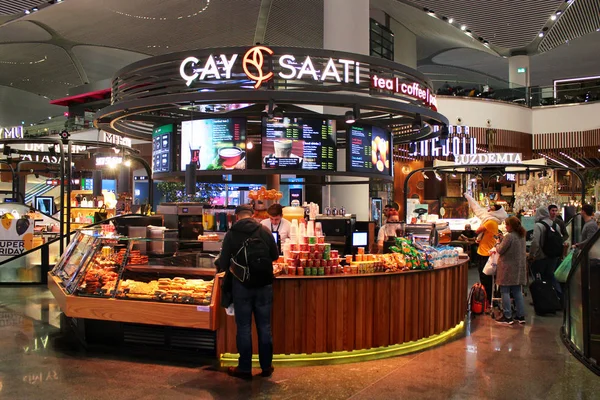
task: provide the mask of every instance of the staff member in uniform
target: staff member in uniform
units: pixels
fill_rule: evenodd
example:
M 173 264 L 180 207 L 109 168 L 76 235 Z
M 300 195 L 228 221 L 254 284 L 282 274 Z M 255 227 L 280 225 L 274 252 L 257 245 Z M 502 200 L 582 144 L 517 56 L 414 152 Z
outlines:
M 400 222 L 398 213 L 394 210 L 391 210 L 388 215 L 386 223 L 380 228 L 378 233 L 377 242 L 379 253 L 389 253 L 389 247 L 395 245 L 395 238 L 397 235 L 397 231 L 400 226 L 399 222 Z
M 283 218 L 282 206 L 279 204 L 272 204 L 267 210 L 268 215 L 269 213 L 269 218 L 262 221 L 261 220 L 261 224 L 266 227 L 272 232 L 278 233 L 278 246 L 281 250 L 281 244 L 285 242 L 290 236 L 291 223 L 287 220 Z

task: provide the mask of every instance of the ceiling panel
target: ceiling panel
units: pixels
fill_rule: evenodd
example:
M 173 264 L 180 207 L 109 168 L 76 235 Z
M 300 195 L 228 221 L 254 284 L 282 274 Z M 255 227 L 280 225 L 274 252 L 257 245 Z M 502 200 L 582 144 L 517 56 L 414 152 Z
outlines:
M 65 97 L 69 88 L 83 83 L 79 78 L 78 74 L 70 59 L 64 50 L 57 46 L 46 44 L 27 44 L 22 43 L 18 44 L 0 44 L 0 85 L 8 86 L 51 98 Z
M 274 0 L 270 9 L 265 38 L 265 42 L 272 45 L 292 46 L 318 48 L 323 48 L 323 0 L 305 0 L 301 1 L 293 0 Z
M 73 47 L 73 51 L 82 64 L 90 82 L 95 82 L 107 79 L 111 79 L 116 71 L 132 63 L 148 57 L 147 55 L 132 52 L 124 50 L 104 47 L 82 45 Z
M 552 14 L 557 10 L 564 0 L 529 0 L 525 1 L 505 0 L 405 0 L 405 1 L 421 8 L 427 8 L 432 10 L 439 16 L 445 16 L 449 18 L 453 18 L 457 26 L 464 24 L 475 34 L 482 37 L 494 45 L 509 49 L 514 48 L 525 47 L 535 39 Z
M 539 52 L 545 52 L 569 42 L 569 41 L 596 31 L 600 26 L 600 0 L 577 0 L 570 4 L 570 5 L 560 17 L 545 36 L 539 46 Z
M 27 21 L 16 21 L 12 23 L 2 27 L 0 37 L 0 43 L 15 42 L 45 41 L 49 41 L 52 37 L 47 31 L 31 22 Z

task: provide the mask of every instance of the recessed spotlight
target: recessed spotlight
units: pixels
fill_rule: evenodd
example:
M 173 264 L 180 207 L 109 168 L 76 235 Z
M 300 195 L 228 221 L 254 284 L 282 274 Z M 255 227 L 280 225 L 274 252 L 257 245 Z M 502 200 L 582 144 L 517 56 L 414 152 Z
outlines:
M 463 31 L 465 31 L 467 28 L 467 26 L 465 25 L 461 25 L 460 29 Z
M 452 24 L 454 21 L 453 17 L 452 19 L 451 17 L 448 21 L 448 23 Z
M 541 38 L 545 35 L 544 34 L 543 32 L 540 32 L 538 36 Z
M 39 8 L 35 7 L 33 9 L 32 7 L 32 12 L 36 12 L 39 10 L 37 9 Z
M 30 15 L 30 10 L 24 10 L 24 14 L 28 15 L 29 13 Z
M 432 16 L 436 14 L 435 13 L 433 10 L 430 10 L 426 12 L 428 13 L 428 14 Z
M 562 14 L 562 11 L 557 11 L 556 14 L 558 16 Z
M 557 19 L 557 15 L 556 14 L 553 14 L 553 16 L 552 14 L 550 18 L 553 22 L 554 21 Z

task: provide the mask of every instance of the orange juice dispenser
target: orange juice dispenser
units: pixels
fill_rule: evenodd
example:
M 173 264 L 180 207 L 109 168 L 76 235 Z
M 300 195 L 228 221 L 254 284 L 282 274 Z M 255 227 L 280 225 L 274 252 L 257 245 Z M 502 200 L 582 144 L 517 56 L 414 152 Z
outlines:
M 203 211 L 203 221 L 204 231 L 214 231 L 215 229 L 215 210 L 210 208 L 205 208 Z

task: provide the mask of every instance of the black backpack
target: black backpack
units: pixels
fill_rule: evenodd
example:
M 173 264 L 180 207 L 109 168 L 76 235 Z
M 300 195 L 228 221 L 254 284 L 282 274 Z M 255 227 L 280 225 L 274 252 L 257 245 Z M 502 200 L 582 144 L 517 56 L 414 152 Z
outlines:
M 246 286 L 251 287 L 258 287 L 267 285 L 272 283 L 273 279 L 273 267 L 268 244 L 260 237 L 260 230 L 263 226 L 259 225 L 242 244 L 239 250 L 231 259 L 231 265 L 230 270 L 235 277 Z
M 557 225 L 554 221 L 551 228 L 546 222 L 540 221 L 540 223 L 545 226 L 546 230 L 545 236 L 542 245 L 542 250 L 544 254 L 548 257 L 560 257 L 563 253 L 563 238 L 561 234 L 557 229 Z

